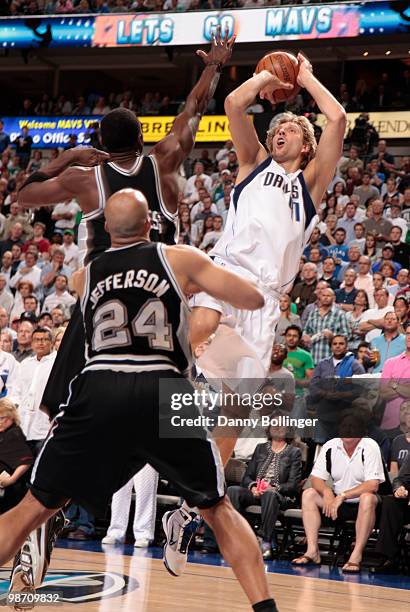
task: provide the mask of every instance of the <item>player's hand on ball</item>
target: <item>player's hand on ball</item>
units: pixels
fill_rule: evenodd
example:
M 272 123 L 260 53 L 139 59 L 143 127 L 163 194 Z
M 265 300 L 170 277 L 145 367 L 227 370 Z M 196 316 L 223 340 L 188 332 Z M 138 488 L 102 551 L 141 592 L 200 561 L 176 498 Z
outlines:
M 216 31 L 212 31 L 212 42 L 211 47 L 208 53 L 201 50 L 197 50 L 196 53 L 203 60 L 206 65 L 212 64 L 216 65 L 217 64 L 223 65 L 228 62 L 232 54 L 232 50 L 234 45 L 236 36 L 234 35 L 229 40 L 229 31 L 226 27 L 223 38 L 222 35 L 221 26 L 217 26 Z
M 110 154 L 100 150 L 90 147 L 80 147 L 82 146 L 71 149 L 71 153 L 73 158 L 73 162 L 74 164 L 86 167 L 92 167 L 109 160 L 111 158 Z
M 293 89 L 293 85 L 290 83 L 286 83 L 282 81 L 274 74 L 273 74 L 267 70 L 262 70 L 259 75 L 263 74 L 264 84 L 262 88 L 259 93 L 260 99 L 266 99 L 272 104 L 276 103 L 273 93 L 278 89 L 291 90 Z
M 299 70 L 297 78 L 297 84 L 301 87 L 305 87 L 306 81 L 312 74 L 313 72 L 312 64 L 310 62 L 305 56 L 298 52 L 297 58 L 299 63 Z

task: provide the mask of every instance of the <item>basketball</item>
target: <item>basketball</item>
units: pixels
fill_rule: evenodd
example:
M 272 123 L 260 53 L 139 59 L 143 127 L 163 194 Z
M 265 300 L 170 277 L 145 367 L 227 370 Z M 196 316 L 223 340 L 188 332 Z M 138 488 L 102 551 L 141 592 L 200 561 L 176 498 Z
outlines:
M 297 58 L 293 55 L 287 52 L 281 51 L 276 51 L 265 55 L 257 64 L 255 72 L 257 74 L 263 70 L 267 70 L 278 77 L 282 81 L 288 83 L 292 83 L 294 87 L 290 90 L 278 89 L 273 92 L 273 96 L 276 102 L 283 102 L 293 98 L 300 92 L 300 87 L 296 81 L 299 70 L 299 64 Z

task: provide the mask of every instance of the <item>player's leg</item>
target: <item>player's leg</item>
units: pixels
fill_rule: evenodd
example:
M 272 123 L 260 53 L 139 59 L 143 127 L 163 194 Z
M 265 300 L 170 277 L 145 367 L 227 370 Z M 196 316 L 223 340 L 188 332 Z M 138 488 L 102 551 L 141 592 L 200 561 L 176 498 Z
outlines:
M 207 509 L 200 509 L 202 515 L 214 533 L 220 550 L 224 558 L 230 565 L 252 605 L 259 604 L 258 609 L 275 612 L 276 608 L 274 601 L 270 595 L 263 560 L 256 537 L 248 523 L 233 507 L 226 495 L 222 500 L 212 507 Z

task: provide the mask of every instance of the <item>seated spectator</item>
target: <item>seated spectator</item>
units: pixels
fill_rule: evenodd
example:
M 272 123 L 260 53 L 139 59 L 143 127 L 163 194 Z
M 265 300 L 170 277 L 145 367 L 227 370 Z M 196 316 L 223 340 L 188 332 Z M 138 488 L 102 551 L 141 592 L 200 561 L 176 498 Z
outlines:
M 214 216 L 218 214 L 216 204 L 212 202 L 211 196 L 208 194 L 203 196 L 202 200 L 193 206 L 191 210 L 191 219 L 194 224 L 201 221 L 205 221 L 206 218 L 210 216 Z
M 24 476 L 34 461 L 32 453 L 26 442 L 24 435 L 20 427 L 20 419 L 15 405 L 8 398 L 1 398 L 0 403 L 0 490 L 4 491 L 0 499 L 0 514 L 4 513 L 18 504 L 27 492 L 26 478 Z
M 18 403 L 23 432 L 34 455 L 37 456 L 43 442 L 47 435 L 50 428 L 50 424 L 48 416 L 40 410 L 41 401 L 48 378 L 55 360 L 56 353 L 52 351 L 52 336 L 49 330 L 42 328 L 38 328 L 32 332 L 32 343 L 33 355 L 24 359 L 20 367 L 18 391 Z M 29 323 L 22 322 L 20 328 Z
M 375 337 L 380 336 L 384 323 L 384 318 L 387 313 L 394 312 L 394 307 L 388 304 L 389 298 L 389 292 L 384 288 L 380 288 L 374 291 L 374 298 L 376 307 L 368 310 L 363 314 L 362 319 L 359 325 L 359 331 L 363 334 L 365 334 L 365 340 L 370 343 Z
M 354 301 L 357 294 L 357 291 L 355 287 L 355 283 L 357 276 L 356 272 L 352 268 L 347 268 L 344 274 L 344 278 L 343 283 L 341 288 L 335 291 L 335 299 L 336 305 L 344 311 L 348 312 L 353 310 Z
M 27 167 L 27 173 L 30 174 L 40 171 L 44 163 L 42 159 L 42 152 L 39 150 L 35 150 L 31 159 Z
M 33 295 L 29 295 L 23 298 L 24 312 L 25 314 L 30 313 L 32 313 L 37 319 L 37 317 L 39 313 L 39 302 L 37 298 Z
M 316 297 L 315 292 L 318 274 L 316 265 L 312 263 L 305 263 L 302 268 L 302 272 L 301 273 L 303 280 L 293 286 L 291 293 L 292 302 L 296 303 L 297 313 L 300 316 L 307 305 L 315 301 Z
M 209 217 L 212 221 L 212 228 L 203 237 L 202 241 L 199 246 L 200 249 L 205 251 L 211 247 L 213 247 L 222 235 L 223 231 L 222 224 L 223 226 L 223 221 L 222 216 L 218 215 L 213 216 L 215 217 Z
M 77 213 L 81 210 L 76 200 L 74 199 L 68 199 L 63 202 L 56 205 L 53 209 L 52 215 L 52 219 L 55 223 L 55 232 L 59 233 L 62 235 L 66 229 L 74 230 L 76 223 L 76 219 Z
M 397 274 L 395 284 L 388 287 L 388 290 L 391 295 L 397 297 L 404 297 L 408 300 L 410 296 L 409 275 L 409 270 L 406 268 L 402 268 Z
M 291 299 L 288 294 L 280 295 L 279 303 L 280 317 L 276 327 L 275 336 L 275 343 L 280 343 L 284 341 L 284 334 L 286 329 L 291 325 L 295 325 L 300 327 L 300 318 L 298 315 L 291 313 Z
M 377 187 L 371 184 L 371 176 L 369 172 L 363 172 L 361 179 L 361 183 L 353 189 L 353 194 L 359 197 L 359 206 L 364 207 L 369 199 L 376 198 L 380 198 L 380 193 Z
M 382 254 L 385 248 L 390 244 L 392 248 L 392 252 L 391 259 L 402 267 L 408 268 L 410 264 L 410 245 L 406 243 L 401 241 L 402 231 L 400 227 L 394 226 L 391 229 L 389 237 L 391 242 L 386 244 L 382 252 Z
M 389 220 L 392 224 L 394 228 L 400 228 L 401 232 L 400 237 L 400 242 L 407 245 L 406 240 L 408 229 L 407 221 L 401 216 L 402 208 L 400 204 L 396 203 L 392 203 L 390 210 L 390 215 Z M 406 267 L 409 265 L 409 258 L 406 263 L 396 259 L 397 256 L 395 251 L 394 259 Z M 394 247 L 398 246 L 397 241 L 393 238 L 390 232 L 390 241 Z
M 261 523 L 259 534 L 262 540 L 261 545 L 263 557 L 269 560 L 272 556 L 272 548 L 276 548 L 275 525 L 279 510 L 284 510 L 294 505 L 302 475 L 302 462 L 300 449 L 290 445 L 286 428 L 279 426 L 273 426 L 267 429 L 268 441 L 257 446 L 240 485 L 228 487 L 227 493 L 234 507 L 240 512 L 250 505 L 261 505 Z M 276 419 L 287 414 L 278 410 L 271 414 L 271 419 Z
M 13 256 L 11 251 L 5 251 L 2 256 L 1 260 L 2 264 L 0 269 L 0 273 L 3 274 L 6 279 L 7 285 L 7 287 L 9 287 L 9 283 L 10 277 L 15 271 L 12 266 L 13 262 Z
M 397 356 L 386 360 L 382 372 L 380 390 L 380 397 L 386 401 L 385 407 L 380 426 L 391 438 L 395 437 L 398 428 L 400 424 L 400 408 L 404 400 L 408 400 L 408 394 L 410 374 L 410 326 L 407 326 L 405 333 L 405 343 L 406 347 L 404 352 Z
M 356 211 L 356 207 L 353 203 L 347 202 L 345 209 L 345 214 L 343 218 L 338 220 L 337 225 L 337 229 L 341 228 L 345 229 L 345 242 L 349 245 L 353 241 L 355 237 L 355 233 L 354 229 L 355 225 L 358 221 L 355 215 Z
M 41 222 L 35 222 L 33 226 L 33 238 L 25 242 L 22 248 L 24 254 L 32 244 L 37 246 L 40 253 L 48 252 L 50 247 L 50 243 L 48 239 L 44 237 L 44 235 L 46 228 L 45 224 Z
M 359 331 L 359 326 L 363 315 L 369 308 L 369 302 L 366 291 L 358 289 L 354 299 L 353 308 L 351 311 L 347 312 L 346 317 L 350 332 L 348 339 L 348 346 L 350 350 L 356 350 L 361 343 L 362 345 L 361 339 L 363 334 Z
M 370 350 L 370 343 L 363 341 L 359 343 L 356 352 L 356 356 L 357 360 L 363 367 L 366 373 L 373 367 L 374 362 L 371 357 Z
M 40 316 L 38 322 L 38 326 L 42 328 L 47 328 L 51 330 L 53 329 L 53 321 L 50 313 L 46 312 L 42 312 Z M 58 329 L 62 329 L 59 327 L 55 328 Z
M 318 307 L 320 306 L 320 298 L 321 292 L 329 287 L 329 284 L 324 280 L 319 280 L 316 285 L 314 293 L 316 298 L 316 301 L 309 304 L 305 308 L 302 313 L 301 320 L 301 328 L 304 328 L 308 319 L 310 314 Z
M 320 258 L 322 259 L 328 256 L 328 250 L 320 243 L 321 235 L 320 229 L 316 226 L 313 230 L 310 238 L 308 246 L 305 247 L 303 254 L 307 259 L 310 259 L 310 253 L 312 248 L 318 248 L 320 252 Z
M 377 152 L 370 157 L 370 161 L 377 160 L 378 164 L 378 170 L 386 174 L 394 170 L 395 170 L 394 161 L 394 157 L 387 152 L 386 144 L 387 146 L 386 140 L 382 139 L 378 143 L 377 148 Z
M 337 308 L 334 303 L 335 299 L 335 295 L 332 289 L 328 288 L 322 291 L 319 297 L 319 306 L 315 308 L 310 314 L 304 328 L 303 340 L 307 346 L 311 347 L 311 351 L 314 362 L 317 364 L 322 360 L 330 356 L 331 352 L 330 342 L 335 335 L 348 337 L 349 329 L 345 313 Z
M 358 272 L 355 281 L 355 288 L 358 290 L 362 290 L 366 292 L 369 302 L 369 304 L 374 302 L 373 295 L 374 291 L 373 280 L 372 274 L 370 273 L 371 263 L 370 258 L 365 255 L 361 255 L 358 261 Z
M 45 265 L 41 271 L 41 281 L 43 288 L 44 296 L 46 297 L 55 291 L 55 281 L 57 277 L 62 274 L 69 278 L 71 275 L 71 269 L 64 265 L 65 254 L 63 250 L 58 248 L 54 247 L 50 263 Z
M 191 218 L 189 210 L 180 210 L 179 219 L 179 243 L 189 245 L 196 246 L 199 242 L 199 230 L 197 225 L 191 223 Z
M 11 311 L 14 303 L 13 296 L 8 289 L 7 284 L 7 278 L 4 273 L 0 273 L 0 307 L 5 309 L 9 315 Z
M 21 240 L 24 242 L 32 237 L 33 233 L 33 229 L 30 223 L 29 215 L 20 207 L 17 201 L 14 201 L 10 206 L 10 214 L 6 218 L 4 225 L 3 235 L 3 239 L 4 239 L 10 236 L 11 238 L 12 229 L 16 224 L 20 224 L 22 229 L 20 236 Z
M 69 319 L 70 312 L 77 300 L 68 292 L 68 279 L 63 273 L 56 276 L 54 285 L 55 291 L 47 296 L 43 304 L 43 309 L 48 312 L 50 312 L 55 308 L 59 307 L 64 309 L 66 315 Z
M 397 315 L 393 312 L 387 312 L 383 319 L 383 324 L 382 333 L 371 341 L 371 349 L 378 351 L 379 359 L 373 370 L 373 373 L 377 373 L 381 372 L 387 359 L 400 355 L 405 351 L 405 336 L 399 332 L 399 323 Z
M 381 253 L 381 249 L 376 247 L 376 237 L 371 233 L 366 233 L 364 250 L 363 251 L 363 255 L 367 256 L 370 260 L 372 264 L 380 257 Z
M 66 320 L 62 309 L 58 307 L 55 307 L 51 312 L 52 325 L 53 329 L 56 329 L 61 327 L 64 326 Z
M 353 269 L 357 273 L 359 270 L 359 260 L 361 256 L 360 249 L 356 246 L 350 246 L 348 250 L 348 255 L 347 262 L 343 262 L 340 267 L 338 274 L 338 279 L 342 281 L 344 277 L 345 271 L 349 268 Z
M 384 283 L 385 288 L 386 288 L 392 297 L 393 293 L 397 288 L 397 280 L 394 279 L 395 271 L 394 263 L 385 259 L 380 267 L 380 271 L 383 275 L 385 280 Z
M 322 448 L 311 473 L 311 487 L 304 491 L 302 497 L 302 517 L 307 539 L 307 553 L 291 561 L 298 566 L 320 564 L 320 554 L 318 542 L 318 534 L 321 523 L 321 512 L 327 518 L 333 520 L 356 520 L 356 534 L 354 547 L 347 562 L 341 570 L 345 573 L 360 573 L 364 548 L 375 524 L 378 499 L 376 495 L 380 484 L 385 481 L 383 464 L 380 449 L 374 440 L 363 437 L 352 437 L 365 430 L 365 425 L 358 417 L 350 416 L 342 421 L 340 436 L 329 441 Z M 332 488 L 328 483 L 330 477 L 333 481 Z
M 34 355 L 32 348 L 32 336 L 34 329 L 34 325 L 28 321 L 24 321 L 19 324 L 17 334 L 17 338 L 14 344 L 13 351 L 13 355 L 18 362 L 21 363 L 26 359 Z
M 381 559 L 380 564 L 369 569 L 372 574 L 394 574 L 399 572 L 399 550 L 398 539 L 403 526 L 410 522 L 410 507 L 409 503 L 410 485 L 410 452 L 393 482 L 393 495 L 383 497 L 378 537 L 375 550 L 377 554 Z
M 287 349 L 284 343 L 274 343 L 272 348 L 271 361 L 267 378 L 267 383 L 264 387 L 264 391 L 273 395 L 276 392 L 281 394 L 282 402 L 281 409 L 290 413 L 292 410 L 295 397 L 295 380 L 293 374 L 290 370 L 283 366 L 283 364 L 287 356 Z
M 316 265 L 317 270 L 317 274 L 320 275 L 322 274 L 322 261 L 321 250 L 320 248 L 315 246 L 315 247 L 312 246 L 310 250 L 309 258 L 308 259 L 309 263 L 314 263 L 312 264 Z
M 399 333 L 404 335 L 406 327 L 410 324 L 409 311 L 409 304 L 407 300 L 404 296 L 400 296 L 395 298 L 393 305 L 395 313 L 397 317 L 399 325 Z
M 358 168 L 361 172 L 363 169 L 363 161 L 359 157 L 359 150 L 356 146 L 351 146 L 348 153 L 349 157 L 340 165 L 339 169 L 342 176 L 346 179 L 348 168 L 353 167 Z
M 361 253 L 363 253 L 365 246 L 365 233 L 364 226 L 362 222 L 356 222 L 354 225 L 354 239 L 350 241 L 349 246 L 357 246 L 359 249 Z
M 38 294 L 41 289 L 41 269 L 37 266 L 38 256 L 27 250 L 24 257 L 24 262 L 22 262 L 10 280 L 9 285 L 12 289 L 17 289 L 22 282 L 31 283 L 33 292 Z
M 410 453 L 410 400 L 405 400 L 400 407 L 400 427 L 401 433 L 394 438 L 391 448 L 391 457 L 390 472 L 393 477 L 397 476 L 398 472 L 401 468 Z
M 22 245 L 17 243 L 16 243 L 11 246 L 12 262 L 10 276 L 10 278 L 15 274 L 18 268 L 21 264 L 22 252 Z
M 11 227 L 9 237 L 5 239 L 0 242 L 0 252 L 2 256 L 6 252 L 11 250 L 13 254 L 13 248 L 15 245 L 22 246 L 23 242 L 22 235 L 23 237 L 23 228 L 21 223 L 17 222 Z M 19 258 L 21 254 L 21 248 L 20 249 L 20 253 Z
M 377 199 L 372 202 L 372 217 L 363 222 L 366 233 L 371 233 L 375 236 L 376 242 L 376 248 L 382 248 L 385 243 L 389 241 L 389 237 L 392 226 L 391 222 L 383 216 L 384 204 L 380 199 Z
M 330 255 L 323 260 L 322 267 L 322 275 L 319 281 L 326 281 L 327 285 L 335 291 L 340 287 L 340 281 L 337 279 L 336 266 L 334 259 Z
M 340 227 L 335 230 L 334 235 L 335 244 L 330 245 L 327 249 L 329 256 L 333 257 L 337 265 L 339 271 L 341 262 L 348 262 L 348 247 L 345 243 L 346 235 L 346 230 L 342 227 Z
M 13 337 L 10 331 L 1 331 L 0 334 L 0 349 L 5 352 L 10 353 L 12 352 L 13 346 Z
M 382 249 L 382 254 L 381 258 L 372 265 L 372 273 L 380 271 L 382 272 L 381 268 L 384 262 L 387 261 L 392 263 L 394 267 L 395 273 L 395 277 L 402 266 L 397 262 L 393 260 L 394 248 L 391 243 L 386 243 Z
M 194 167 L 194 171 L 193 175 L 189 177 L 186 183 L 184 191 L 185 196 L 189 196 L 193 193 L 194 189 L 195 181 L 198 178 L 202 178 L 204 185 L 208 192 L 211 192 L 212 186 L 212 181 L 211 177 L 204 173 L 204 167 L 201 162 L 197 162 Z

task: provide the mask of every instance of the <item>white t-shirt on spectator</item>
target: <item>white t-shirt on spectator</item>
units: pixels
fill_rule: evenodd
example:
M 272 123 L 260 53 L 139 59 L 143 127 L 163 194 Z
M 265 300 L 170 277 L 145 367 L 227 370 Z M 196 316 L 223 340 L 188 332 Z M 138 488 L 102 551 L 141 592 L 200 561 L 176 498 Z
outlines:
M 195 220 L 195 217 L 199 214 L 203 212 L 203 203 L 200 201 L 192 207 L 190 215 L 191 215 L 191 220 L 192 224 Z M 210 213 L 214 214 L 218 214 L 218 210 L 216 204 L 212 202 L 210 209 Z
M 2 350 L 0 350 L 0 394 L 3 396 L 4 391 L 8 399 L 15 403 L 17 403 L 19 375 L 20 365 L 13 355 Z
M 343 445 L 341 438 L 335 438 L 325 443 L 321 450 L 310 475 L 326 481 L 331 477 L 334 484 L 334 491 L 336 495 L 360 485 L 369 480 L 378 480 L 380 483 L 385 481 L 381 452 L 379 446 L 373 439 L 367 438 L 362 438 L 356 448 L 351 458 L 349 457 Z M 326 465 L 326 453 L 330 448 L 331 456 L 331 474 L 328 473 Z M 359 498 L 345 500 L 349 503 L 359 503 Z
M 55 221 L 55 227 L 60 230 L 67 229 L 74 229 L 76 222 L 76 217 L 77 213 L 81 210 L 76 200 L 74 199 L 69 202 L 65 203 L 60 203 L 55 206 L 52 213 L 58 215 L 68 213 L 72 213 L 73 215 L 72 219 L 63 219 Z
M 6 286 L 0 293 L 0 307 L 6 309 L 8 315 L 10 315 L 14 302 L 14 297 L 8 290 Z
M 58 295 L 54 292 L 50 294 L 45 298 L 43 306 L 43 311 L 50 312 L 55 308 L 62 305 L 68 316 L 69 310 L 72 305 L 76 303 L 76 299 L 66 290 L 60 295 Z
M 61 247 L 65 254 L 64 264 L 69 267 L 72 271 L 76 271 L 79 267 L 79 247 L 73 242 L 72 244 L 68 246 L 64 244 Z
M 401 242 L 405 242 L 406 237 L 408 229 L 408 226 L 406 220 L 400 217 L 392 219 L 390 216 L 388 219 L 392 224 L 393 226 L 397 226 L 398 227 L 402 230 L 401 241 Z
M 223 231 L 222 230 L 218 231 L 216 231 L 212 230 L 212 231 L 206 233 L 200 245 L 199 246 L 200 249 L 205 249 L 210 245 L 215 245 L 216 243 L 222 235 Z
M 184 195 L 188 196 L 192 194 L 195 190 L 195 182 L 197 178 L 201 178 L 203 180 L 205 189 L 210 192 L 212 188 L 212 181 L 211 177 L 205 174 L 201 174 L 199 177 L 195 174 L 189 178 L 186 183 L 184 191 Z
M 394 312 L 393 306 L 389 305 L 381 309 L 376 308 L 370 309 L 364 312 L 361 318 L 361 322 L 365 322 L 370 320 L 383 319 L 385 315 L 389 312 Z M 371 342 L 375 338 L 381 335 L 383 329 L 377 329 L 377 328 L 367 332 L 365 338 L 366 342 Z
M 15 288 L 17 287 L 20 281 L 24 281 L 31 282 L 33 286 L 34 293 L 36 293 L 41 286 L 41 269 L 36 265 L 32 267 L 30 271 L 23 275 L 20 270 L 23 268 L 27 267 L 24 261 L 20 265 L 15 274 L 11 278 L 9 283 L 10 287 Z
M 46 384 L 55 360 L 57 353 L 54 352 L 49 355 L 44 356 L 40 361 L 34 356 L 26 358 L 20 365 L 20 369 L 18 389 L 18 409 L 21 420 L 21 426 L 27 440 L 42 440 L 46 437 L 50 427 L 49 417 L 39 409 Z

